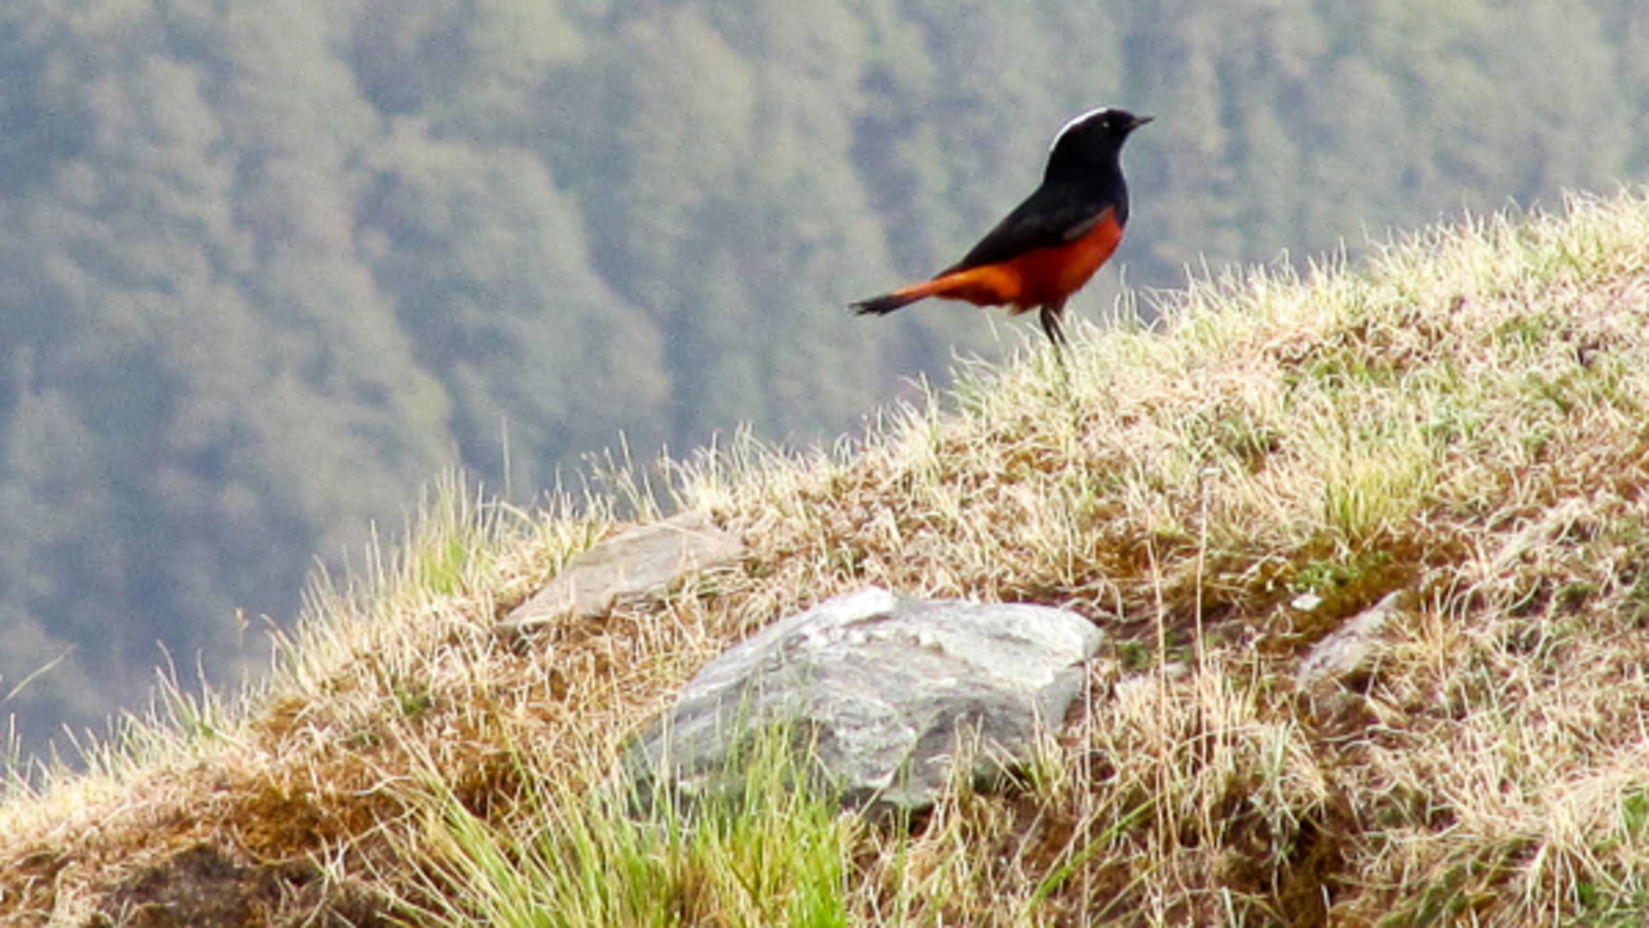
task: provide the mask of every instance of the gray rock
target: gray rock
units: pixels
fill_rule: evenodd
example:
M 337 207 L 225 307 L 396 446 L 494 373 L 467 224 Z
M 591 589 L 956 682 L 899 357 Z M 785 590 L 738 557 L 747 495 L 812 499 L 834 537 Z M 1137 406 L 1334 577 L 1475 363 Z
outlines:
M 495 629 L 498 633 L 524 634 L 565 615 L 584 618 L 602 615 L 621 602 L 630 602 L 661 594 L 692 573 L 733 562 L 741 558 L 746 548 L 738 538 L 720 529 L 702 512 L 688 511 L 665 520 L 633 528 L 576 555 L 541 591 L 511 612 Z
M 1396 614 L 1401 591 L 1389 594 L 1317 643 L 1300 663 L 1294 680 L 1301 689 L 1309 689 L 1344 680 L 1362 669 L 1377 649 L 1381 632 L 1391 617 Z
M 738 765 L 755 734 L 780 732 L 791 750 L 805 749 L 802 766 L 810 786 L 834 792 L 849 806 L 912 810 L 928 807 L 951 781 L 958 745 L 977 737 L 977 750 L 965 750 L 974 783 L 988 787 L 1031 757 L 1040 726 L 1058 729 L 1083 680 L 1082 663 L 1096 651 L 1102 635 L 1090 621 L 1074 613 L 1040 606 L 931 601 L 900 597 L 878 587 L 865 587 L 773 624 L 706 665 L 679 696 L 675 706 L 630 745 L 625 764 L 644 798 L 664 782 L 685 805 L 710 796 L 736 795 L 743 782 Z

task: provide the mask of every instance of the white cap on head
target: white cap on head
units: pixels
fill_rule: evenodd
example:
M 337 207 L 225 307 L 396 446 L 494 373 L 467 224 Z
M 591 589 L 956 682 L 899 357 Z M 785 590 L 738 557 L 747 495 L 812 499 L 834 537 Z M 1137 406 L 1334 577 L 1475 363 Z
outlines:
M 1069 131 L 1092 118 L 1100 116 L 1110 111 L 1112 107 L 1099 107 L 1075 116 L 1064 124 L 1056 134 L 1049 146 L 1050 152 Z

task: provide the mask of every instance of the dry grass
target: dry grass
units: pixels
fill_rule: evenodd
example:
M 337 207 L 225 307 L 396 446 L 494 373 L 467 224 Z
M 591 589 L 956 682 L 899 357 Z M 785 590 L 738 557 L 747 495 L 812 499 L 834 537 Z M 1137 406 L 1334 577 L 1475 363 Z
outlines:
M 158 887 L 191 879 L 220 898 L 219 923 L 368 923 L 387 916 L 460 923 L 613 924 L 1642 924 L 1649 915 L 1649 424 L 1649 200 L 1574 200 L 1566 216 L 1467 221 L 1388 248 L 1362 269 L 1248 272 L 1163 295 L 1164 330 L 1080 332 L 1063 372 L 1042 353 L 1001 369 L 966 369 L 953 399 L 896 412 L 855 447 L 795 460 L 747 443 L 667 469 L 673 504 L 704 509 L 751 545 L 751 557 L 653 605 L 557 626 L 525 648 L 493 639 L 489 626 L 576 551 L 614 529 L 613 511 L 651 499 L 625 477 L 579 506 L 533 516 L 478 504 L 453 487 L 436 496 L 392 562 L 365 564 L 358 588 L 318 591 L 267 685 L 229 708 L 171 695 L 160 720 L 134 724 L 85 777 L 56 776 L 39 792 L 13 784 L 0 813 L 0 920 L 154 924 L 192 904 Z M 755 803 L 718 841 L 643 828 L 599 799 L 615 748 L 711 655 L 779 615 L 870 581 L 921 594 L 1066 605 L 1102 623 L 1114 644 L 1094 666 L 1085 710 L 1010 796 L 957 795 L 910 827 L 872 827 L 803 806 Z M 1334 692 L 1296 690 L 1291 673 L 1311 643 L 1394 589 L 1403 605 L 1376 664 Z M 624 891 L 625 909 L 579 908 L 591 893 Z M 812 853 L 747 860 L 746 847 L 806 846 Z M 512 888 L 519 918 L 487 904 Z

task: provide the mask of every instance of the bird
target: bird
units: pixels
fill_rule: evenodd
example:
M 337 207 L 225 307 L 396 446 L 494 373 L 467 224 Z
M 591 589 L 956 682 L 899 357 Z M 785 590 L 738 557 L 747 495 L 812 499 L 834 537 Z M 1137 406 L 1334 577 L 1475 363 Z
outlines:
M 928 297 L 965 301 L 980 306 L 1008 306 L 1012 316 L 1038 308 L 1040 325 L 1057 352 L 1066 342 L 1061 323 L 1065 304 L 1113 254 L 1121 240 L 1129 215 L 1129 198 L 1120 163 L 1121 146 L 1134 130 L 1154 120 L 1119 108 L 1100 107 L 1070 119 L 1053 138 L 1041 184 L 956 263 L 938 272 L 931 279 L 850 304 L 858 315 L 884 315 Z

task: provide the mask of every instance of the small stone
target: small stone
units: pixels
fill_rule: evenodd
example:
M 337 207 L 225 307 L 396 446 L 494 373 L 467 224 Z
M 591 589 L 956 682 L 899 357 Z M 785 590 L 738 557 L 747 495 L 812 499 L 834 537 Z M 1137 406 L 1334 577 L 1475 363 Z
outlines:
M 1306 592 L 1296 597 L 1291 603 L 1291 607 L 1299 611 L 1307 612 L 1315 610 L 1324 601 L 1322 597 L 1314 593 Z

